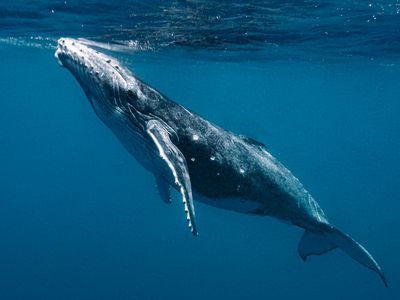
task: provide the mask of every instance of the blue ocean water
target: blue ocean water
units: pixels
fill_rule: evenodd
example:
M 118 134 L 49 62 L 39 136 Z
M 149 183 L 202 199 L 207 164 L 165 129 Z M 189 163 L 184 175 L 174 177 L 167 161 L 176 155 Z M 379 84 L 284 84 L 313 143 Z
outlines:
M 0 123 L 0 299 L 316 299 L 398 299 L 400 295 L 399 189 L 400 183 L 400 93 L 398 81 L 400 77 L 400 1 L 342 1 L 232 1 L 117 1 L 5 1 L 0 3 L 1 112 Z M 194 239 L 187 230 L 178 194 L 173 194 L 173 206 L 167 206 L 159 199 L 152 176 L 133 159 L 95 115 L 79 85 L 69 72 L 59 67 L 53 55 L 56 40 L 62 36 L 85 38 L 104 43 L 142 79 L 174 100 L 228 130 L 250 136 L 266 144 L 269 150 L 296 175 L 320 204 L 332 222 L 363 244 L 381 264 L 390 286 L 386 290 L 377 276 L 338 250 L 303 262 L 296 252 L 302 230 L 270 218 L 246 216 L 195 203 L 200 235 Z

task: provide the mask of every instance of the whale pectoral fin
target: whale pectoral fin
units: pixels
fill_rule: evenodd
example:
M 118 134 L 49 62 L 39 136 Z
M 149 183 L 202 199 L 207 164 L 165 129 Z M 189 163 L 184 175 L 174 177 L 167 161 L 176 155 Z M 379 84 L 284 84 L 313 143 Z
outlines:
M 170 186 L 169 185 L 165 180 L 158 175 L 155 175 L 157 189 L 160 196 L 163 201 L 168 204 L 171 204 Z
M 167 165 L 173 176 L 175 181 L 175 185 L 180 192 L 181 193 L 185 211 L 189 226 L 193 235 L 198 235 L 195 219 L 195 213 L 193 204 L 191 184 L 186 159 L 178 148 L 174 145 L 170 139 L 169 132 L 161 122 L 156 120 L 151 120 L 147 122 L 147 132 L 157 148 L 161 157 Z

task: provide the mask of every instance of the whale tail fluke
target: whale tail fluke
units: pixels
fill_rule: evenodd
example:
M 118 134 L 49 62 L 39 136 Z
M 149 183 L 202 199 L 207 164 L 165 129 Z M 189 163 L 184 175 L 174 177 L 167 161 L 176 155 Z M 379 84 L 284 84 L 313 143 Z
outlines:
M 311 255 L 320 255 L 337 248 L 339 248 L 352 258 L 361 264 L 375 272 L 379 275 L 386 287 L 388 287 L 387 282 L 381 268 L 369 252 L 360 244 L 348 235 L 329 225 L 323 232 L 314 233 L 306 230 L 301 239 L 298 246 L 298 252 L 303 261 L 306 261 L 307 257 Z

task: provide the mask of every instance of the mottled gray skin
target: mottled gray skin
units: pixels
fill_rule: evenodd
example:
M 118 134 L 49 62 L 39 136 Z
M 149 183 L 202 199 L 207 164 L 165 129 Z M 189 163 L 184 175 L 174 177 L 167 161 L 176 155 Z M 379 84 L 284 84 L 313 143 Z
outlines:
M 208 203 L 220 207 L 219 201 L 225 198 L 232 199 L 239 198 L 243 204 L 243 209 L 235 205 L 232 209 L 241 212 L 262 215 L 267 215 L 279 218 L 300 226 L 314 226 L 326 220 L 321 209 L 302 185 L 286 168 L 267 152 L 265 146 L 249 138 L 237 135 L 222 129 L 197 116 L 177 107 L 177 109 L 164 115 L 168 115 L 168 124 L 175 129 L 179 138 L 178 147 L 187 159 L 192 185 L 195 191 L 211 199 Z M 253 202 L 257 208 L 247 210 L 247 201 Z M 226 203 L 222 208 L 230 209 L 229 203 Z M 192 136 L 197 136 L 198 140 L 194 141 Z M 181 121 L 177 122 L 176 113 Z
M 198 196 L 193 199 L 218 207 L 244 213 L 271 216 L 292 223 L 318 235 L 317 240 L 312 233 L 304 238 L 303 245 L 299 244 L 299 253 L 303 259 L 312 254 L 321 254 L 333 249 L 339 247 L 359 262 L 378 273 L 384 279 L 379 266 L 362 246 L 329 224 L 323 212 L 316 202 L 292 173 L 268 153 L 264 145 L 249 138 L 229 132 L 209 122 L 169 99 L 140 80 L 113 58 L 88 47 L 79 41 L 71 39 L 60 39 L 56 57 L 63 66 L 69 69 L 79 82 L 90 100 L 96 114 L 114 133 L 133 156 L 147 169 L 170 185 L 179 190 L 182 185 L 178 184 L 176 178 L 155 144 L 157 140 L 149 130 L 149 124 L 154 121 L 158 124 L 155 133 L 167 132 L 171 143 L 163 145 L 175 147 L 184 156 L 182 165 L 176 164 L 184 174 L 188 169 L 187 181 L 188 199 L 192 198 L 189 183 Z M 321 250 L 313 245 L 319 238 L 322 242 Z M 194 219 L 194 210 L 192 215 L 187 215 L 191 227 L 190 219 Z M 184 208 L 186 212 L 191 210 L 190 204 Z M 161 191 L 163 195 L 169 192 Z
M 102 120 L 120 139 L 129 151 L 151 172 L 157 172 L 158 166 L 154 166 L 155 152 L 151 150 L 149 157 L 143 157 L 143 151 L 139 149 L 146 138 L 144 127 L 137 123 L 155 117 L 166 123 L 174 132 L 173 141 L 186 158 L 193 190 L 199 194 L 213 200 L 208 204 L 221 207 L 221 199 L 240 199 L 244 208 L 225 204 L 225 208 L 248 213 L 273 216 L 301 226 L 313 226 L 322 221 L 326 221 L 320 208 L 298 180 L 287 169 L 268 153 L 263 145 L 251 139 L 234 134 L 214 125 L 164 96 L 141 81 L 124 68 L 114 59 L 70 39 L 66 39 L 60 45 L 76 52 L 75 62 L 71 63 L 70 69 L 81 84 L 92 104 L 96 113 Z M 108 68 L 113 77 L 100 81 L 104 95 L 99 96 L 90 83 L 103 72 L 100 68 Z M 67 67 L 72 56 L 60 53 L 57 58 Z M 135 120 L 128 106 L 129 102 L 137 111 L 138 115 Z M 247 210 L 246 201 L 255 202 L 255 209 Z M 129 85 L 127 90 L 122 80 L 135 80 L 135 84 Z M 137 136 L 127 132 L 126 127 L 128 123 L 131 127 L 131 131 L 140 133 Z M 82 70 L 90 70 L 86 75 L 82 77 Z M 105 99 L 100 104 L 98 98 Z M 76 69 L 80 63 L 84 64 Z M 147 145 L 150 150 L 152 145 Z

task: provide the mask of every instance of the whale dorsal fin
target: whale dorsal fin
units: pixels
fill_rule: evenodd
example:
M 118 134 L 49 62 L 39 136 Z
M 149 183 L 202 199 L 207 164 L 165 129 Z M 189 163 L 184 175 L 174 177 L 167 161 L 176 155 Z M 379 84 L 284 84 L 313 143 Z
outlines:
M 193 235 L 198 235 L 195 220 L 195 213 L 193 204 L 191 184 L 186 159 L 178 148 L 174 145 L 170 139 L 169 132 L 161 122 L 157 120 L 149 120 L 146 125 L 146 131 L 158 150 L 160 156 L 167 165 L 174 178 L 176 187 L 181 194 L 184 207 L 189 226 Z
M 266 150 L 267 149 L 266 145 L 248 136 L 244 135 L 239 135 L 240 139 L 241 138 L 249 144 L 250 144 L 259 148 L 262 148 Z
M 159 175 L 155 175 L 157 190 L 158 188 L 158 192 L 161 198 L 165 203 L 170 204 L 171 202 L 170 187 L 167 181 L 166 181 Z

